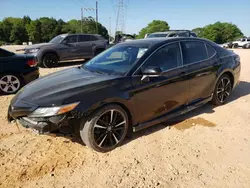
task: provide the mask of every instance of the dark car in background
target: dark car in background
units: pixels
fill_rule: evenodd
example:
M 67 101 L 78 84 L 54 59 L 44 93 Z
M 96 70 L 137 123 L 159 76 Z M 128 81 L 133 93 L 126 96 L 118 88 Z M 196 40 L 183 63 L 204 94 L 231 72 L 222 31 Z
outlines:
M 100 152 L 107 152 L 119 146 L 127 135 L 134 131 L 138 131 L 190 111 L 210 101 L 217 106 L 225 103 L 238 82 L 240 74 L 240 57 L 232 51 L 227 50 L 208 40 L 188 37 L 189 38 L 160 38 L 136 40 L 117 44 L 81 66 L 60 71 L 46 76 L 28 85 L 12 99 L 8 113 L 8 120 L 17 119 L 24 127 L 35 129 L 42 133 L 55 132 L 63 126 L 68 126 L 75 130 L 75 134 L 80 136 L 84 143 L 89 147 Z
M 54 38 L 48 43 L 35 44 L 28 46 L 24 49 L 26 54 L 31 54 L 37 57 L 38 62 L 39 66 L 49 68 L 55 66 L 60 62 L 91 59 L 96 55 L 108 48 L 109 44 L 108 40 L 99 35 L 95 34 L 63 34 Z
M 169 31 L 161 32 L 157 32 L 149 34 L 146 35 L 145 38 L 150 38 L 165 37 L 197 37 L 196 33 L 193 32 L 189 30 L 167 30 Z
M 39 71 L 37 66 L 37 62 L 35 57 L 31 55 L 17 54 L 8 51 L 0 48 L 0 93 L 3 94 L 12 94 L 17 92 L 21 87 L 30 82 L 38 78 L 39 76 Z

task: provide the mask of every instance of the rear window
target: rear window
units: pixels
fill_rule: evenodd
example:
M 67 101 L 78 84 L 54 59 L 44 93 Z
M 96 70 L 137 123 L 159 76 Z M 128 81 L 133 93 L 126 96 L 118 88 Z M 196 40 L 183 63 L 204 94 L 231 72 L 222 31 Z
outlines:
M 233 54 L 233 52 L 227 49 L 223 48 L 219 46 L 215 46 L 217 47 L 215 48 L 218 53 L 218 54 L 220 57 L 229 56 Z
M 208 55 L 209 58 L 213 57 L 216 53 L 216 51 L 214 50 L 215 49 L 210 46 L 206 44 Z
M 168 34 L 151 34 L 147 36 L 147 38 L 151 38 L 160 37 L 167 37 Z
M 187 42 L 181 42 L 183 53 L 184 64 L 189 64 L 201 61 L 208 59 L 207 51 L 205 46 L 204 42 L 194 41 L 189 41 Z
M 95 35 L 97 36 L 92 36 L 94 37 L 98 40 L 105 40 L 105 38 L 99 35 Z
M 94 36 L 90 36 L 90 41 L 94 41 L 99 40 Z
M 13 54 L 12 53 L 2 49 L 0 49 L 0 57 L 6 57 L 13 56 Z

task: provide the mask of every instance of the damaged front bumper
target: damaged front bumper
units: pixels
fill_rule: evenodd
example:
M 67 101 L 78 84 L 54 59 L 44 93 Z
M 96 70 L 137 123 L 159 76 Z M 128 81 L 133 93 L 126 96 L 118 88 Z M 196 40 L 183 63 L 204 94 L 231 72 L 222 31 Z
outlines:
M 29 117 L 29 115 L 38 107 L 35 105 L 22 100 L 18 100 L 14 102 L 16 103 L 10 105 L 9 107 L 7 116 L 8 122 L 14 121 L 18 121 L 22 126 L 26 128 L 30 128 L 36 130 L 39 134 L 43 134 L 52 133 L 58 130 L 59 130 L 59 128 L 63 126 L 67 126 L 70 118 L 70 114 L 68 113 L 63 114 L 54 116 L 46 117 Z
M 52 133 L 58 130 L 61 126 L 65 126 L 67 123 L 66 115 L 61 115 L 59 116 L 55 116 L 47 118 L 34 118 L 24 117 L 18 118 L 19 123 L 26 128 L 30 128 L 35 130 L 40 134 L 45 134 Z

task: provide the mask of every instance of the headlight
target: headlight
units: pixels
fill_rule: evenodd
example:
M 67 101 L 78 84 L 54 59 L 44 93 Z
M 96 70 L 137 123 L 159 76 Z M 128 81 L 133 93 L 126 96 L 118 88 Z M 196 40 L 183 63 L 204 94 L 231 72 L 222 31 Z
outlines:
M 77 103 L 74 103 L 66 105 L 55 107 L 42 107 L 38 108 L 28 116 L 31 117 L 46 117 L 58 115 L 66 113 L 74 109 L 80 102 L 75 102 Z
M 30 48 L 29 53 L 35 53 L 39 51 L 39 48 L 33 48 L 35 49 L 31 49 Z

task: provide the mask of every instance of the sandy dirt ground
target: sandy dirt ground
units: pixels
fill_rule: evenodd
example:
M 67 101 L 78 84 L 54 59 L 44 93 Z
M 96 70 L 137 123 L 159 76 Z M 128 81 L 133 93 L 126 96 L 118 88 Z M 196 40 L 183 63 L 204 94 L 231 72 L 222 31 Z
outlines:
M 189 187 L 222 188 L 226 187 L 239 188 L 250 188 L 250 182 L 250 59 L 250 50 L 234 50 L 240 55 L 242 62 L 242 71 L 239 86 L 235 89 L 226 105 L 218 107 L 214 107 L 208 104 L 176 119 L 150 128 L 134 134 L 132 138 L 126 140 L 122 146 L 111 152 L 103 154 L 95 152 L 69 138 L 38 135 L 14 123 L 8 124 L 6 118 L 7 108 L 13 95 L 5 96 L 0 96 L 0 187 L 6 188 L 19 187 L 25 188 L 34 187 L 56 187 L 63 188 L 86 187 L 127 187 L 131 188 L 154 187 L 165 187 L 176 188 Z M 41 74 L 44 75 L 67 67 L 52 69 L 40 69 Z

